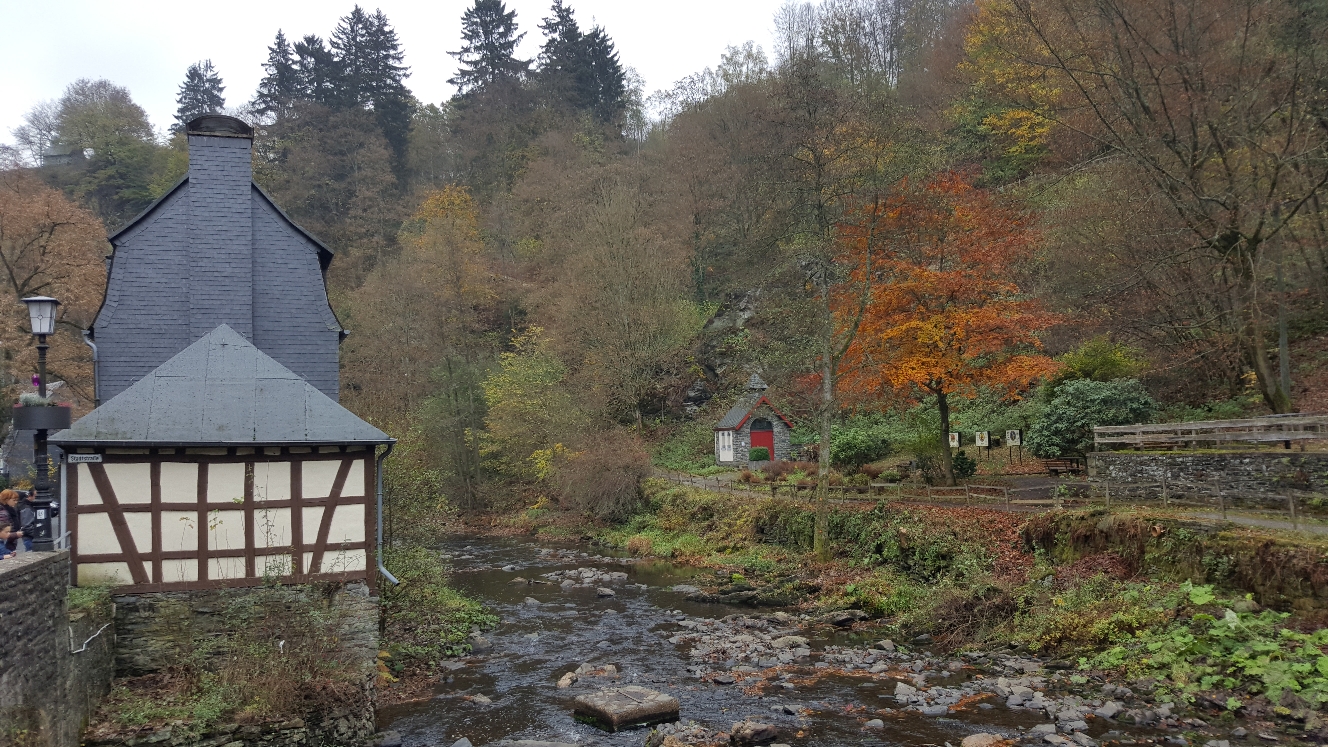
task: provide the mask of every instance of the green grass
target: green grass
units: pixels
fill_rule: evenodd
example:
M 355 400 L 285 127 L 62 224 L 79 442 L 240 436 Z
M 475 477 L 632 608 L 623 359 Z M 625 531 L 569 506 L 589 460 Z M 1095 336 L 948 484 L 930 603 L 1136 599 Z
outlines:
M 433 667 L 443 657 L 462 655 L 470 651 L 469 635 L 473 627 L 487 629 L 495 626 L 499 619 L 476 601 L 447 585 L 446 571 L 435 551 L 419 546 L 385 552 L 385 564 L 402 583 L 384 588 L 382 595 L 382 610 L 384 625 L 384 646 L 392 657 L 390 666 L 398 671 L 409 666 Z

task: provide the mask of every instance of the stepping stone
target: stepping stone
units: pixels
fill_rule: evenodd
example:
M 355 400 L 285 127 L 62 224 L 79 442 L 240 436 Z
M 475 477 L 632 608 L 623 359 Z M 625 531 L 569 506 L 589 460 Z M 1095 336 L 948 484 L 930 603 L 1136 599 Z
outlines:
M 580 696 L 574 702 L 574 714 L 578 719 L 587 721 L 609 732 L 615 732 L 627 726 L 656 724 L 678 720 L 680 704 L 677 698 L 660 692 L 637 686 L 626 686 L 604 689 L 592 694 Z
M 730 731 L 730 743 L 741 747 L 745 747 L 773 742 L 778 737 L 778 730 L 772 725 L 747 720 L 740 722 L 735 722 Z

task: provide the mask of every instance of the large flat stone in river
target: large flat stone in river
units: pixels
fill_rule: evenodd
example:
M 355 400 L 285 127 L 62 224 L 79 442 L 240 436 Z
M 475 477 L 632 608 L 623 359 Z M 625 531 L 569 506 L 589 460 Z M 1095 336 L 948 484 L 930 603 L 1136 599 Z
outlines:
M 627 726 L 653 724 L 677 720 L 679 713 L 679 702 L 676 697 L 634 685 L 603 689 L 595 693 L 578 697 L 573 705 L 575 715 L 611 732 Z

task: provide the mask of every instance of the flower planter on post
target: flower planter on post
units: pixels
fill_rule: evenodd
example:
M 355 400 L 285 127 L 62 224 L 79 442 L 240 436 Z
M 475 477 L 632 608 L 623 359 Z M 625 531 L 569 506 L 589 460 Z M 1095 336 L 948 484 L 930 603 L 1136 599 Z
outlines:
M 57 406 L 39 406 L 33 407 L 13 406 L 13 426 L 15 430 L 40 430 L 55 431 L 70 428 L 72 420 L 72 407 Z

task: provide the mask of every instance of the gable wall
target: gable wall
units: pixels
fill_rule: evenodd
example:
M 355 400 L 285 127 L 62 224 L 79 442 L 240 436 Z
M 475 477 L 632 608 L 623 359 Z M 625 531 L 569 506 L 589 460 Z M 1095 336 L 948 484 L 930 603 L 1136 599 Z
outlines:
M 328 303 L 316 246 L 289 226 L 255 188 L 252 193 L 253 297 L 253 344 L 302 377 L 333 400 L 339 397 L 339 360 L 340 327 Z
M 94 324 L 99 361 L 98 368 L 101 401 L 107 401 L 190 344 L 189 299 L 188 262 L 180 260 L 187 254 L 190 186 L 186 184 L 177 190 L 147 218 L 131 231 L 119 238 L 113 260 L 104 303 Z
M 252 184 L 248 140 L 240 138 L 190 137 L 190 179 L 129 231 L 118 237 L 104 306 L 93 327 L 99 355 L 100 399 L 105 403 L 217 326 L 226 324 L 332 399 L 339 397 L 338 352 L 341 330 L 328 304 L 316 245 L 281 217 Z

